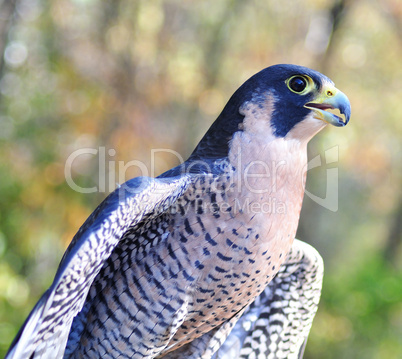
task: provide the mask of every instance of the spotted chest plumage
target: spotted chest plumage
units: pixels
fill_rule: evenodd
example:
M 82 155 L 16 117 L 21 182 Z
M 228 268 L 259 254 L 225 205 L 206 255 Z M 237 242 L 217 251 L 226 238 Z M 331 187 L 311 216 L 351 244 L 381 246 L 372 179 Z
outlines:
M 102 270 L 89 293 L 89 299 L 83 312 L 85 329 L 84 338 L 94 338 L 105 332 L 109 333 L 108 341 L 100 339 L 97 347 L 93 348 L 95 340 L 88 340 L 89 347 L 80 342 L 80 353 L 87 356 L 94 352 L 107 353 L 120 351 L 122 346 L 127 341 L 126 353 L 134 342 L 139 349 L 131 354 L 153 357 L 154 353 L 149 349 L 157 344 L 157 350 L 170 343 L 166 352 L 174 350 L 227 321 L 249 304 L 259 295 L 276 274 L 292 243 L 297 224 L 290 225 L 289 211 L 278 213 L 263 213 L 252 206 L 274 194 L 251 193 L 244 183 L 244 177 L 232 166 L 219 164 L 222 171 L 219 175 L 206 175 L 198 177 L 190 187 L 170 209 L 151 221 L 147 221 L 128 230 Z M 271 216 L 282 219 L 278 228 L 272 222 Z M 287 191 L 280 191 L 274 195 L 279 196 Z

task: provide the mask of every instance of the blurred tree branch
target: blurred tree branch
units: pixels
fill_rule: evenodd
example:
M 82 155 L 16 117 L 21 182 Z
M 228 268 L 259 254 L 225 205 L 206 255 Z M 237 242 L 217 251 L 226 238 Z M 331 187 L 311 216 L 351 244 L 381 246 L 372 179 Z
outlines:
M 230 31 L 225 31 L 232 18 L 236 19 L 242 8 L 247 2 L 239 0 L 232 0 L 228 2 L 226 11 L 222 12 L 221 18 L 208 28 L 207 42 L 203 51 L 203 62 L 202 66 L 206 77 L 205 80 L 205 88 L 210 89 L 214 87 L 220 73 L 222 62 L 226 48 L 226 46 L 229 42 Z M 187 115 L 188 120 L 185 123 L 187 127 L 185 130 L 188 135 L 182 145 L 182 153 L 188 153 L 193 147 L 194 143 L 194 139 L 199 132 L 196 119 L 199 107 L 193 106 L 189 111 Z
M 332 25 L 330 33 L 328 35 L 328 43 L 327 48 L 325 52 L 317 56 L 316 62 L 318 65 L 317 67 L 324 73 L 328 73 L 330 66 L 329 62 L 333 54 L 337 49 L 336 48 L 339 30 L 345 17 L 347 16 L 350 4 L 348 0 L 335 0 L 332 4 L 328 9 L 327 13 L 328 19 Z
M 387 262 L 392 265 L 396 265 L 398 259 L 398 255 L 399 251 L 398 250 L 402 242 L 402 197 L 399 202 L 398 208 L 396 209 L 395 214 L 391 222 L 389 233 L 386 239 L 386 245 L 384 249 L 384 256 Z

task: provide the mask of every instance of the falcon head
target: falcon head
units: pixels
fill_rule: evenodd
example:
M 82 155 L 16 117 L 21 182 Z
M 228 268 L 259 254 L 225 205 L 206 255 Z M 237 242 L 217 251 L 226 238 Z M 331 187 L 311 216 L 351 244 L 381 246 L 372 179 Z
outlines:
M 250 78 L 234 93 L 219 116 L 202 139 L 190 158 L 222 158 L 228 155 L 230 141 L 236 132 L 241 131 L 254 132 L 271 139 L 280 138 L 295 138 L 308 142 L 314 135 L 328 124 L 340 127 L 344 126 L 349 122 L 351 111 L 350 101 L 341 91 L 337 89 L 329 78 L 318 72 L 305 67 L 293 65 L 282 64 L 268 67 Z

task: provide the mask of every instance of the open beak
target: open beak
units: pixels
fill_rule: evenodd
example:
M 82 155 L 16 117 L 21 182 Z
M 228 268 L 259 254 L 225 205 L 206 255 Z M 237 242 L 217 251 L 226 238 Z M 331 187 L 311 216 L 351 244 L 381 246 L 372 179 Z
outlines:
M 319 119 L 325 122 L 333 125 L 339 127 L 345 126 L 349 121 L 351 113 L 351 106 L 347 96 L 335 87 L 331 85 L 325 85 L 322 89 L 316 98 L 312 101 L 305 104 L 304 107 L 313 110 L 315 113 L 315 118 Z M 345 116 L 344 117 L 338 116 L 331 112 L 326 110 L 335 110 L 335 109 L 339 110 L 340 114 Z

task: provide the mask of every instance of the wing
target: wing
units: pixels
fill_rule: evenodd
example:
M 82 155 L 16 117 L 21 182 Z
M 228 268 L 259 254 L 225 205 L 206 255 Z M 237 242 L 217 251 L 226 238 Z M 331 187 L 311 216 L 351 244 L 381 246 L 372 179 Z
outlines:
M 8 352 L 5 359 L 48 358 L 62 358 L 73 319 L 82 308 L 91 285 L 101 268 L 128 228 L 136 225 L 142 221 L 158 215 L 167 210 L 185 192 L 194 176 L 188 175 L 174 177 L 153 179 L 146 177 L 139 177 L 128 181 L 106 198 L 88 219 L 80 229 L 67 250 L 60 264 L 53 283 L 38 302 L 17 335 Z
M 306 341 L 317 309 L 320 297 L 323 277 L 323 261 L 318 252 L 311 246 L 296 239 L 288 256 L 286 262 L 282 265 L 276 277 L 272 280 L 264 291 L 246 310 L 237 322 L 224 343 L 212 358 L 214 359 L 280 358 L 297 359 L 302 358 Z

